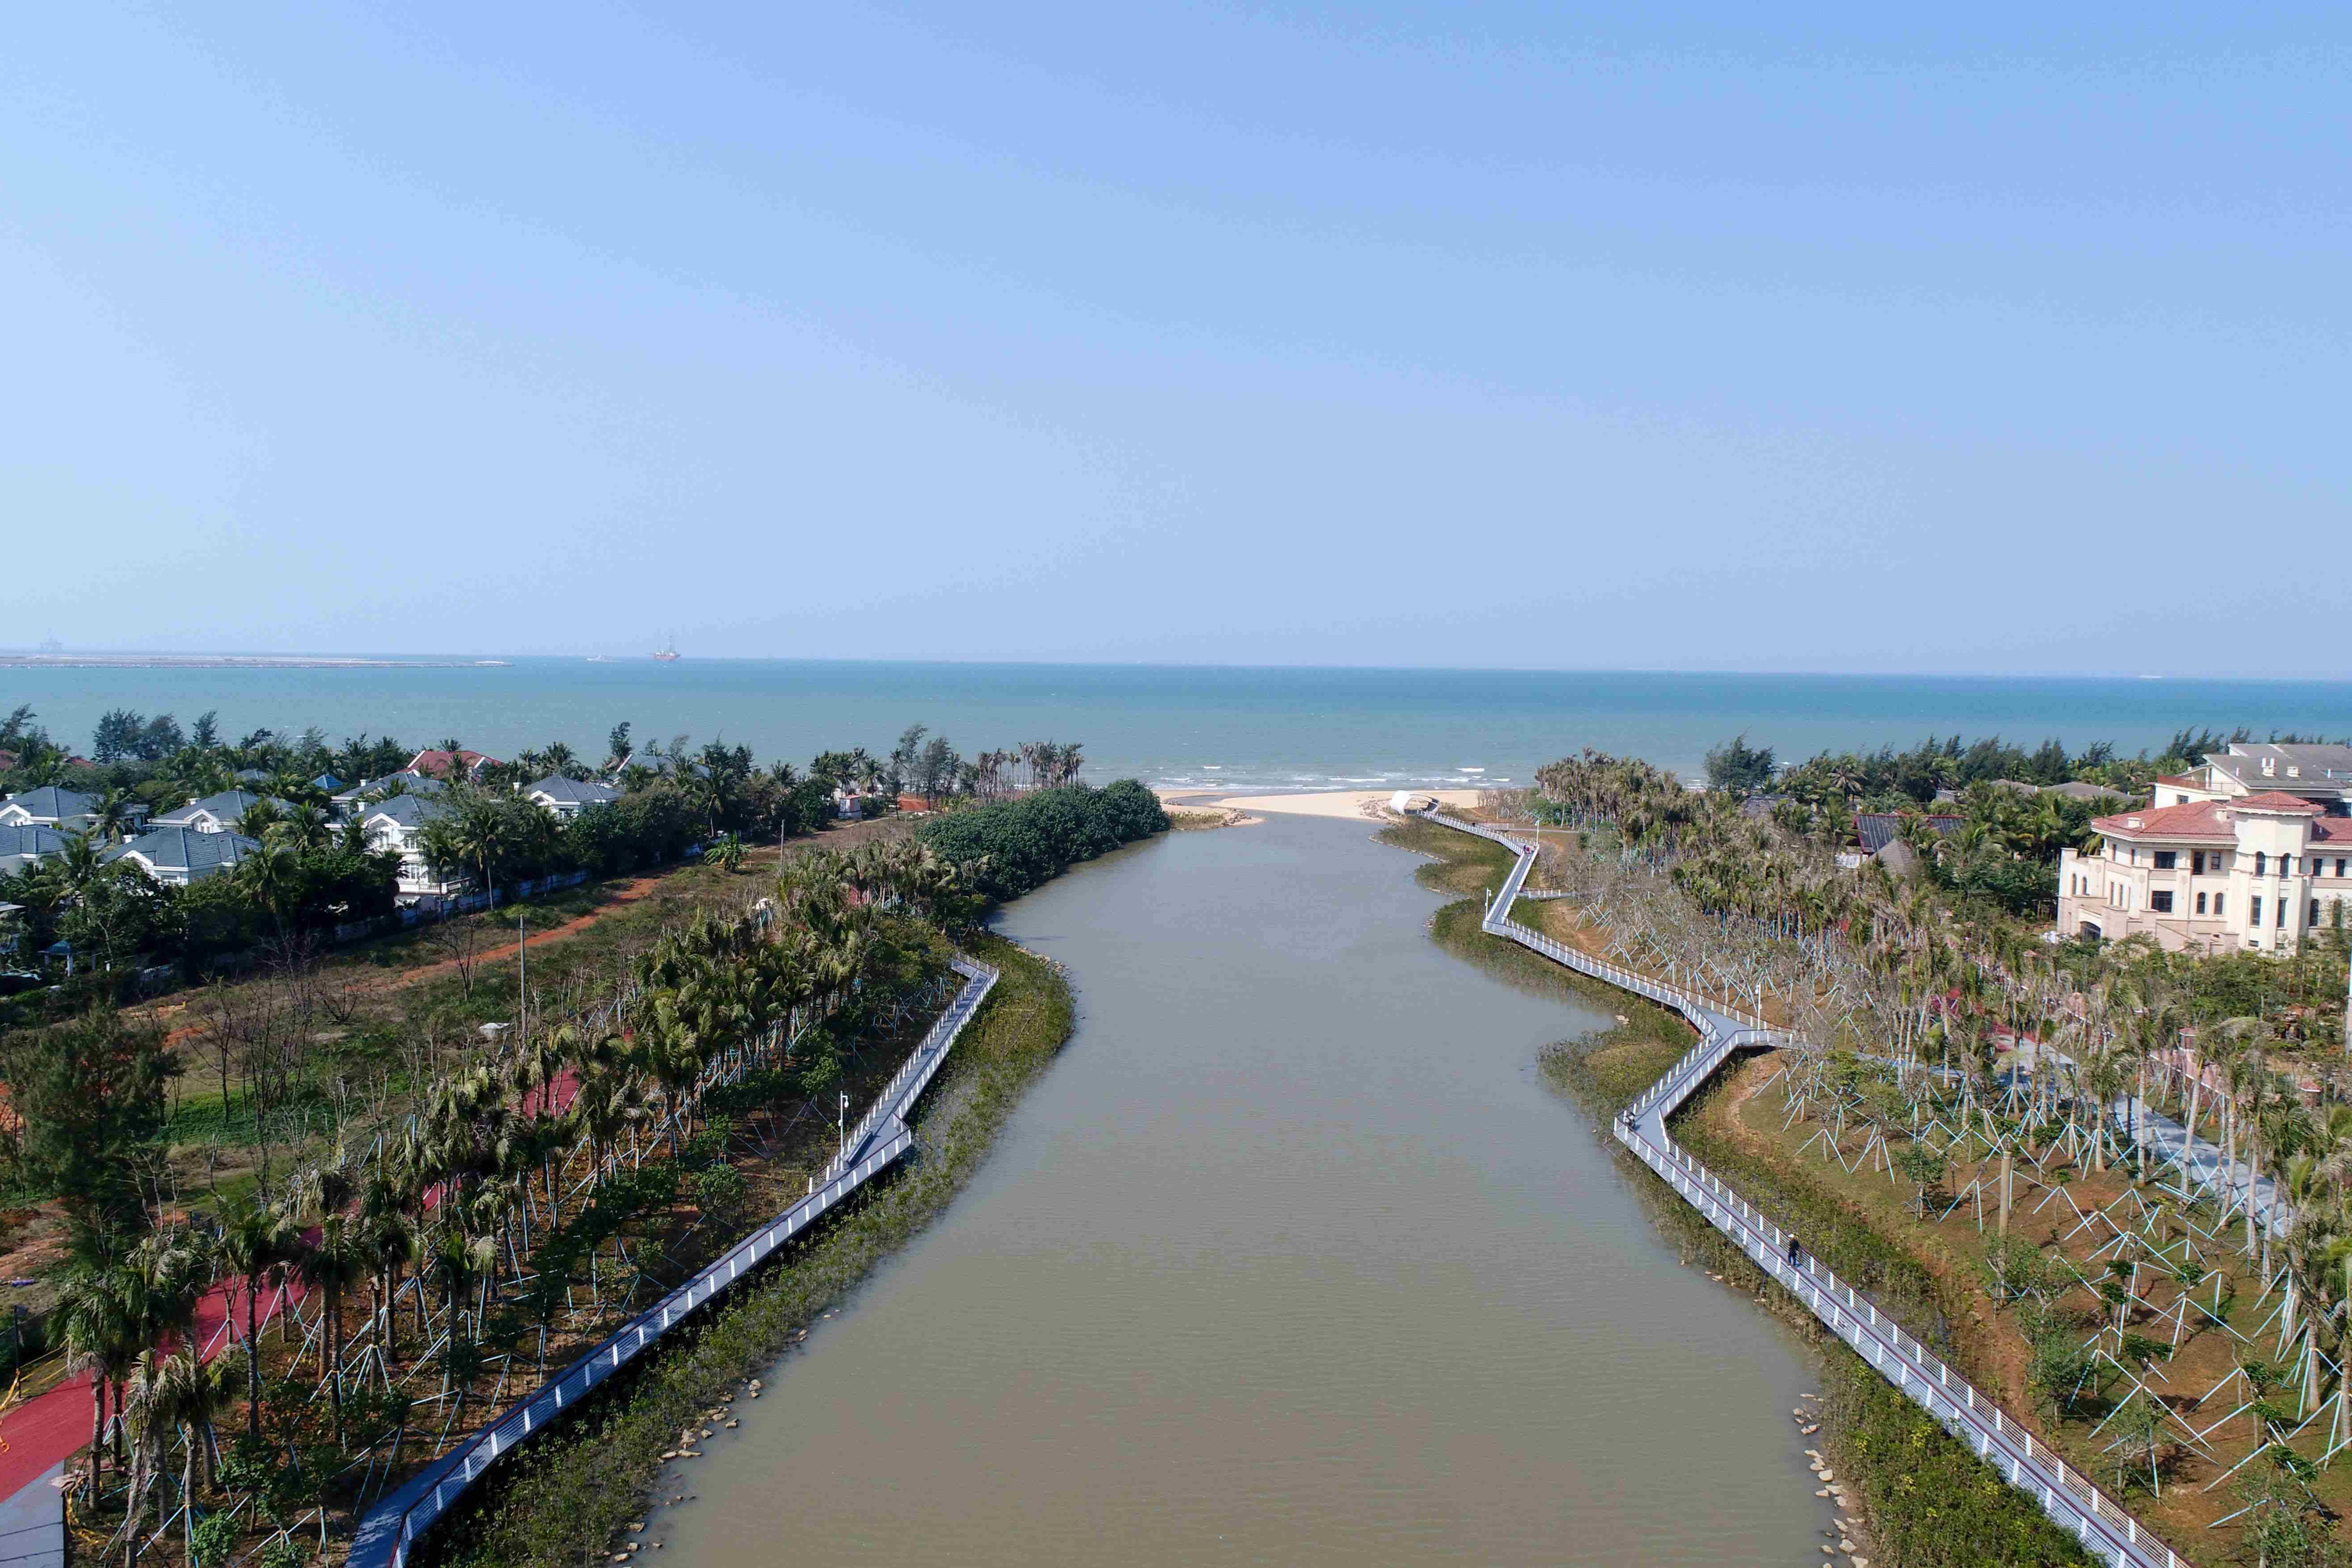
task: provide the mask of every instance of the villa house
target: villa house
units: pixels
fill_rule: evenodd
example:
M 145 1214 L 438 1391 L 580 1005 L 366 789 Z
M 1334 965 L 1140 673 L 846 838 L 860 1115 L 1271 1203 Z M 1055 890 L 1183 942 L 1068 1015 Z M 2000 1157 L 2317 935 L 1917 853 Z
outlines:
M 0 874 L 18 874 L 42 860 L 62 852 L 70 841 L 69 836 L 52 828 L 27 824 L 0 824 Z
M 22 791 L 0 801 L 0 826 L 40 826 L 68 833 L 87 831 L 96 822 L 98 800 L 92 796 L 52 786 Z
M 2330 814 L 2328 805 L 2300 793 L 2277 790 L 2219 798 L 2193 799 L 2133 809 L 2092 821 L 2103 842 L 2095 852 L 2062 852 L 2059 868 L 2058 931 L 2111 938 L 2149 934 L 2166 949 L 2212 952 L 2247 948 L 2290 951 L 2303 934 L 2352 916 L 2343 906 L 2352 896 L 2352 816 Z M 2155 793 L 2165 801 L 2182 788 L 2168 780 Z M 2225 768 L 2219 777 L 2234 781 L 2239 773 Z
M 427 862 L 420 843 L 425 824 L 450 810 L 446 803 L 429 793 L 405 793 L 365 808 L 360 817 L 368 849 L 375 852 L 395 851 L 401 858 L 396 882 L 397 895 L 411 902 L 428 897 L 438 898 L 463 890 L 468 880 L 454 871 L 444 875 Z
M 191 799 L 184 807 L 153 818 L 154 828 L 184 827 L 197 832 L 210 834 L 237 831 L 250 809 L 266 801 L 279 810 L 288 810 L 287 803 L 242 789 L 234 789 L 199 799 Z
M 2352 814 L 2352 746 L 2303 743 L 2231 743 L 2224 753 L 2208 755 L 2200 766 L 2181 775 L 2158 777 L 2152 806 L 2163 807 L 2241 800 L 2263 793 L 2281 793 L 2320 806 L 2331 816 Z
M 623 793 L 619 789 L 601 783 L 571 779 L 559 775 L 551 775 L 523 786 L 523 796 L 562 821 L 572 819 L 591 806 L 616 802 Z
M 102 858 L 110 863 L 125 859 L 139 866 L 158 883 L 180 887 L 228 871 L 262 847 L 257 840 L 229 831 L 201 831 L 183 825 L 159 827 L 106 852 Z
M 454 752 L 444 749 L 428 749 L 418 752 L 406 765 L 404 771 L 441 779 L 463 779 L 467 781 L 477 781 L 484 766 L 499 764 L 498 759 L 470 749 L 461 748 Z
M 331 798 L 331 810 L 338 820 L 347 819 L 358 810 L 363 800 L 395 786 L 407 793 L 423 795 L 439 793 L 448 787 L 443 779 L 411 771 L 403 771 L 362 781 L 333 793 Z

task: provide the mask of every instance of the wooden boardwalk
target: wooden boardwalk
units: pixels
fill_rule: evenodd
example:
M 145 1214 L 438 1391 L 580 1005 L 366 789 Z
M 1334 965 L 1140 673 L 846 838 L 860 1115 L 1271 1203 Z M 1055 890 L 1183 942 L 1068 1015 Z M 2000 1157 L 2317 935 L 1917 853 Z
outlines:
M 2039 1505 L 2093 1556 L 2117 1568 L 2189 1568 L 2186 1563 L 2130 1514 L 1861 1294 L 1806 1252 L 1801 1262 L 1790 1260 L 1792 1237 L 1673 1143 L 1665 1120 L 1739 1051 L 1779 1045 L 1786 1037 L 1759 1019 L 1590 957 L 1510 919 L 1510 912 L 1536 860 L 1537 845 L 1507 832 L 1423 811 L 1423 820 L 1490 840 L 1514 852 L 1515 864 L 1485 915 L 1481 929 L 1529 948 L 1562 965 L 1672 1008 L 1694 1026 L 1701 1040 L 1612 1124 L 1614 1135 L 1877 1371 Z
M 473 1434 L 383 1500 L 361 1521 L 347 1560 L 352 1568 L 404 1568 L 417 1540 L 497 1459 L 557 1422 L 582 1398 L 905 1155 L 915 1143 L 907 1117 L 940 1068 L 958 1035 L 997 981 L 996 969 L 961 957 L 953 964 L 966 984 L 844 1141 L 844 1146 L 812 1192 L 604 1341 L 493 1423 Z

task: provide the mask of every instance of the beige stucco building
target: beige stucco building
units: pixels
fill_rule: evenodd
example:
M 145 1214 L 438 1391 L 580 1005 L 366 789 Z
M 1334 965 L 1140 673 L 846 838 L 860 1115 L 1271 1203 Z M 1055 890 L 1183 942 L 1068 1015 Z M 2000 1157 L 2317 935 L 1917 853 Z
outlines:
M 2063 852 L 2059 865 L 2058 930 L 2067 936 L 2088 933 L 2115 940 L 2145 933 L 2170 950 L 2291 949 L 2306 932 L 2333 925 L 2352 895 L 2352 816 L 2342 815 L 2343 798 L 2276 790 L 2196 798 L 2195 774 L 2158 784 L 2155 804 L 2093 821 L 2103 843 L 2093 852 Z M 2340 915 L 2352 923 L 2352 907 Z

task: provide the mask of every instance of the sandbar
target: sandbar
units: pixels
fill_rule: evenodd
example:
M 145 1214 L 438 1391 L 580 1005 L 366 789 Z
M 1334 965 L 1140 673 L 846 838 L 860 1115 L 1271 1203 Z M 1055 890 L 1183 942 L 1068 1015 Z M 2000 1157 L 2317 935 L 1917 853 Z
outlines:
M 1213 790 L 1184 789 L 1159 791 L 1164 802 L 1178 806 L 1235 808 L 1251 813 L 1278 813 L 1328 817 L 1356 818 L 1363 816 L 1368 803 L 1386 803 L 1393 790 L 1328 791 L 1226 797 Z M 1442 803 L 1475 808 L 1481 791 L 1474 788 L 1434 790 L 1416 789 L 1410 792 L 1418 797 L 1433 796 Z

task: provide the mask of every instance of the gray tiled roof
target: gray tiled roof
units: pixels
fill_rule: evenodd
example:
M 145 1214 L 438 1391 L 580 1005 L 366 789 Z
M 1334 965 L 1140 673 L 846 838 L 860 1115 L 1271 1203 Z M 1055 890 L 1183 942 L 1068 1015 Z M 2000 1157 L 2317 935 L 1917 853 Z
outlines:
M 2307 789 L 2352 788 L 2352 747 L 2334 744 L 2279 743 L 2233 743 L 2226 753 L 2210 754 L 2205 760 L 2215 768 L 2254 789 L 2281 789 L 2293 792 Z M 2265 760 L 2272 764 L 2272 772 L 2262 770 Z
M 262 847 L 257 840 L 234 832 L 205 833 L 183 827 L 161 827 L 109 851 L 103 858 L 110 862 L 135 853 L 159 871 L 185 871 L 192 878 L 234 865 Z
M 611 786 L 596 782 L 573 780 L 561 776 L 549 776 L 525 786 L 522 792 L 528 798 L 544 798 L 551 803 L 585 805 L 612 802 L 620 799 L 622 791 Z
M 61 852 L 70 840 L 69 835 L 49 827 L 26 824 L 0 824 L 0 862 L 21 857 L 39 857 Z
M 2079 800 L 2129 800 L 2128 795 L 2124 791 L 2082 781 L 2070 781 L 2041 788 L 2041 793 L 2054 794 Z
M 336 802 L 347 804 L 355 801 L 361 797 L 383 789 L 398 780 L 411 793 L 436 793 L 448 788 L 445 780 L 420 774 L 403 771 L 360 782 L 338 792 L 332 798 Z
M 54 821 L 63 821 L 92 813 L 97 806 L 97 798 L 53 786 L 23 791 L 6 798 L 6 803 L 22 808 L 33 818 Z
M 231 789 L 194 800 L 177 810 L 159 815 L 153 820 L 157 826 L 183 825 L 191 821 L 198 811 L 207 812 L 215 818 L 227 822 L 238 822 L 252 807 L 268 798 L 240 789 Z M 286 802 L 273 801 L 281 810 L 286 809 Z
M 394 797 L 368 808 L 361 814 L 363 823 L 383 817 L 404 828 L 415 828 L 436 816 L 442 815 L 449 809 L 446 801 L 425 795 L 408 793 Z

